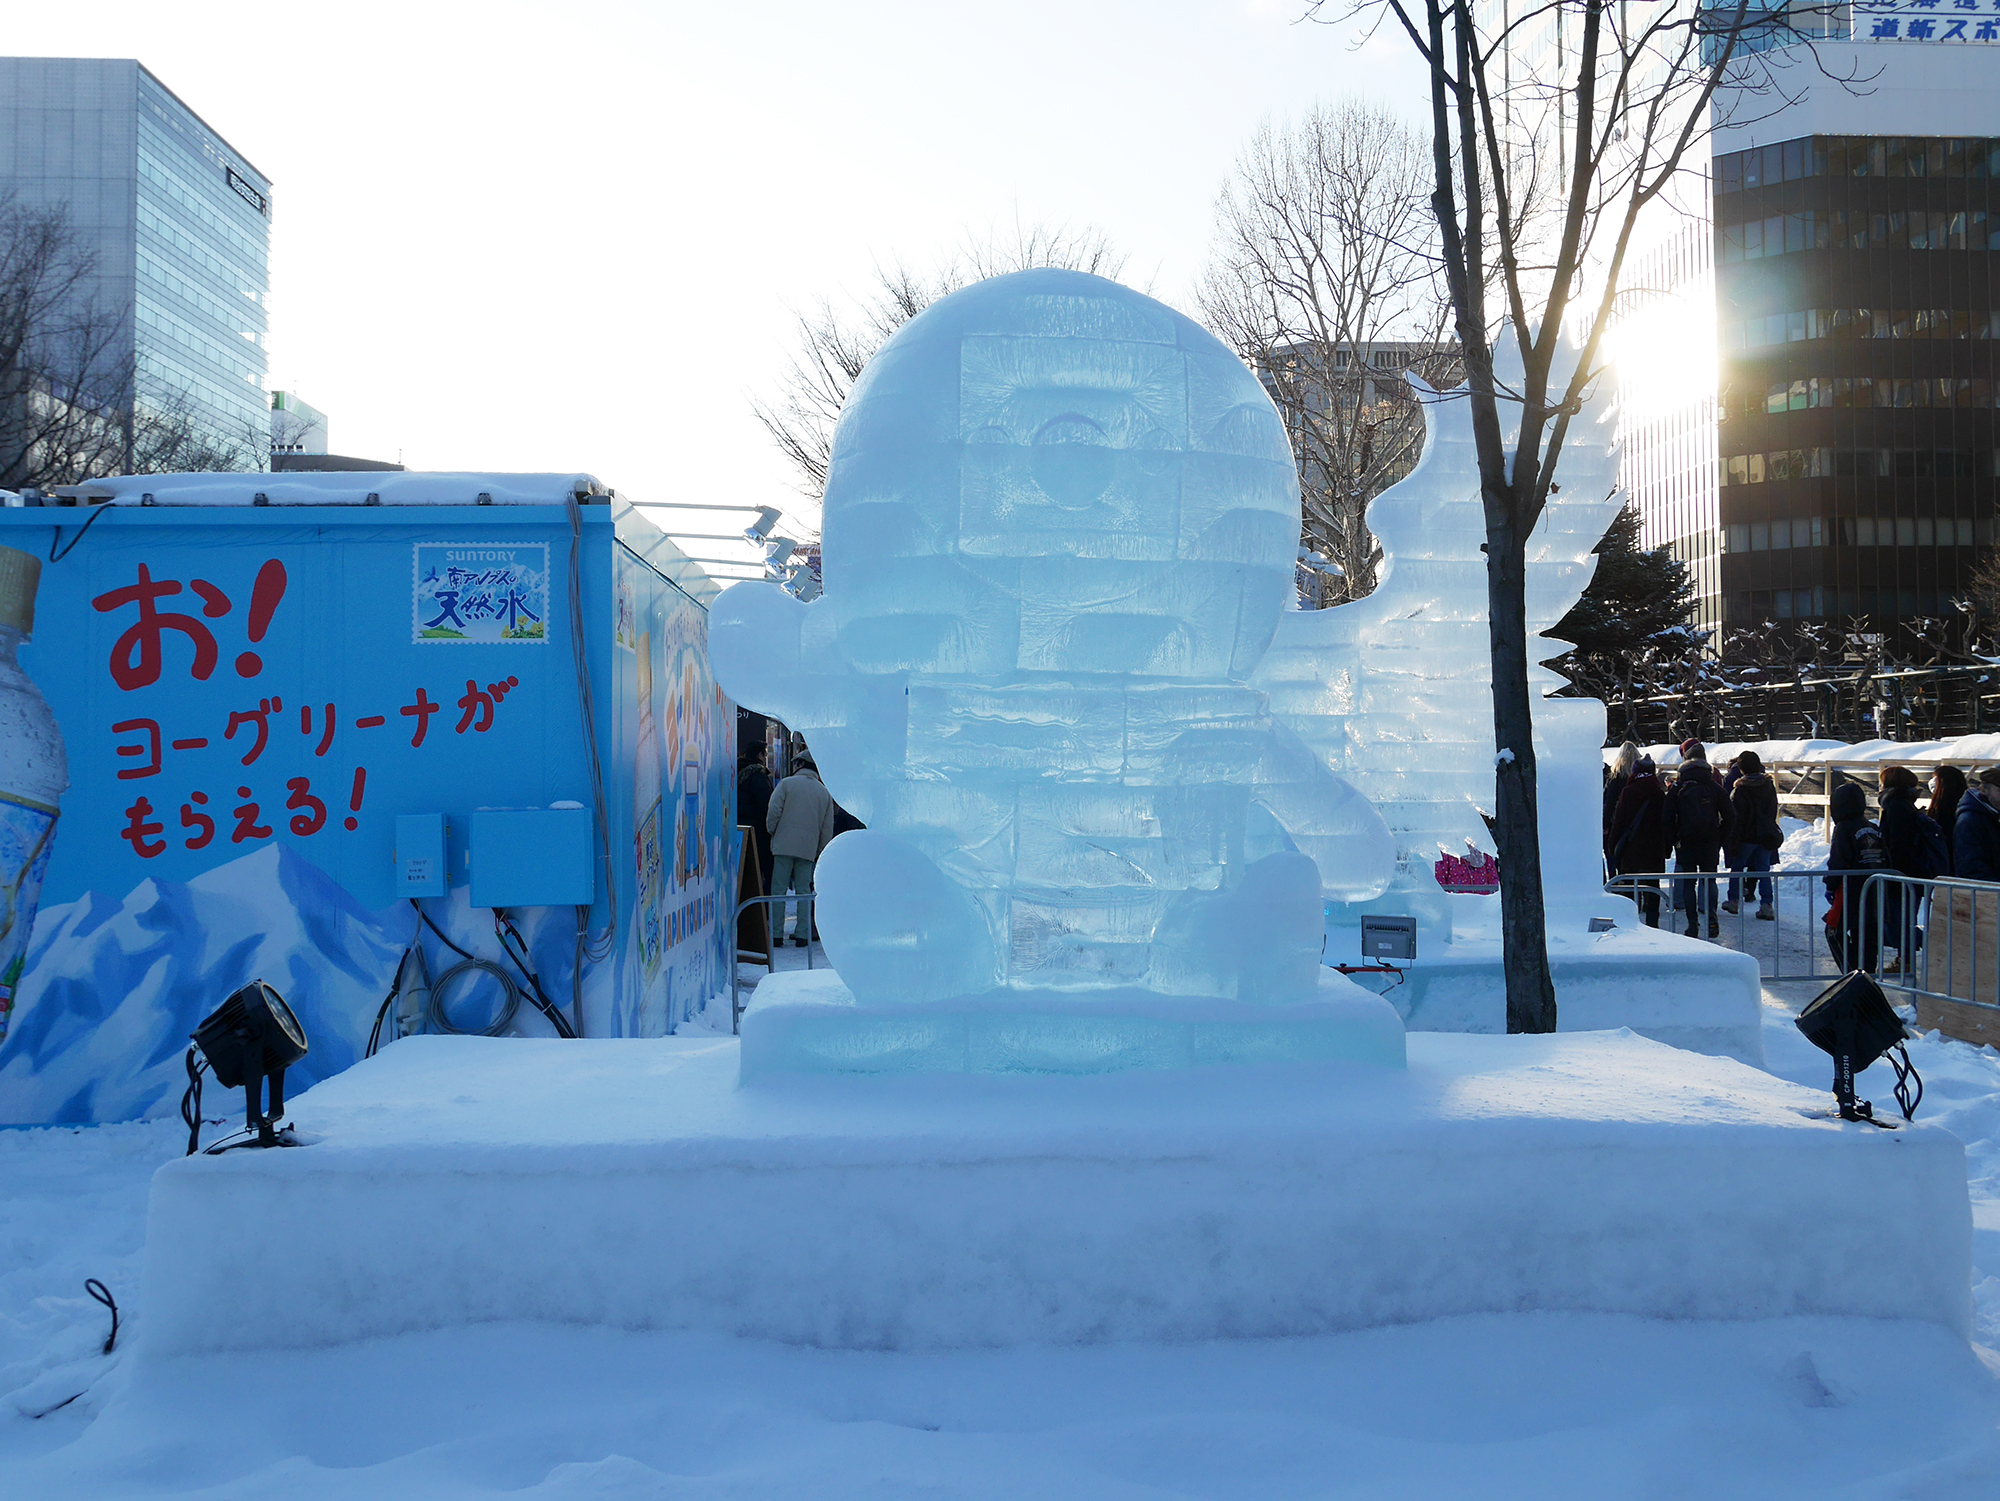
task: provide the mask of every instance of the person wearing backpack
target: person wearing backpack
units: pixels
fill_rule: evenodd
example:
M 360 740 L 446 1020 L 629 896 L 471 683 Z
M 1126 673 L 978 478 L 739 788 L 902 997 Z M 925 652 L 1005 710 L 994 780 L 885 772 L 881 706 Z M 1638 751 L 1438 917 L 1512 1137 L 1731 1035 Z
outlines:
M 1919 805 L 1920 786 L 1914 773 L 1904 766 L 1890 766 L 1881 773 L 1879 826 L 1884 837 L 1889 865 L 1896 873 L 1919 880 L 1935 879 L 1950 874 L 1950 856 L 1943 832 Z M 1898 950 L 1898 959 L 1884 971 L 1905 967 L 1923 946 L 1924 934 L 1917 921 L 1922 910 L 1921 895 L 1906 901 L 1906 893 L 1921 893 L 1924 888 L 1896 886 L 1886 892 L 1882 908 L 1885 935 Z
M 1674 872 L 1715 872 L 1730 831 L 1730 806 L 1706 759 L 1700 758 L 1700 744 L 1693 742 L 1696 758 L 1683 761 L 1665 804 L 1666 837 L 1675 854 Z M 1674 908 L 1686 911 L 1686 936 L 1699 937 L 1699 919 L 1704 906 L 1707 914 L 1707 937 L 1719 938 L 1717 881 L 1675 881 Z
M 1772 880 L 1769 875 L 1783 841 L 1776 788 L 1755 750 L 1743 750 L 1735 761 L 1736 782 L 1730 790 L 1732 851 L 1730 890 L 1722 909 L 1734 915 L 1739 909 L 1739 900 L 1749 896 L 1761 886 L 1761 901 L 1756 916 L 1761 920 L 1775 920 Z M 1749 878 L 1739 883 L 1735 872 L 1749 872 Z
M 1824 881 L 1829 907 L 1824 921 L 1829 948 L 1844 972 L 1875 970 L 1879 940 L 1877 914 L 1862 897 L 1869 873 L 1890 870 L 1887 845 L 1879 827 L 1867 819 L 1866 794 L 1857 782 L 1845 781 L 1830 794 L 1830 810 L 1833 826 L 1828 862 L 1829 869 L 1850 874 L 1827 876 Z
M 1643 755 L 1636 759 L 1613 810 L 1609 836 L 1611 867 L 1615 875 L 1638 873 L 1650 875 L 1663 870 L 1667 852 L 1664 831 L 1664 795 L 1652 757 Z M 1661 902 L 1657 879 L 1629 883 L 1630 892 L 1647 926 L 1658 928 Z

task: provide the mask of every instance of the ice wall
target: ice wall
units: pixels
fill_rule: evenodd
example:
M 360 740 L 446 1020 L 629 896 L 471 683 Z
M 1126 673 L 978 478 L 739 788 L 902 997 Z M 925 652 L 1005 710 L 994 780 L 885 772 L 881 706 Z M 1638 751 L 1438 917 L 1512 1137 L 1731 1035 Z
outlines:
M 1416 470 L 1372 502 L 1367 518 L 1384 551 L 1378 586 L 1370 596 L 1332 610 L 1287 613 L 1251 681 L 1270 694 L 1273 713 L 1378 808 L 1394 833 L 1399 867 L 1395 891 L 1376 905 L 1414 912 L 1449 931 L 1449 907 L 1431 872 L 1439 853 L 1494 849 L 1480 810 L 1494 806 L 1495 766 L 1483 515 L 1466 389 L 1436 394 L 1414 380 L 1425 406 L 1426 442 Z M 1601 901 L 1601 762 L 1606 710 L 1595 700 L 1546 698 L 1565 680 L 1541 664 L 1566 649 L 1560 641 L 1542 638 L 1578 599 L 1596 568 L 1592 551 L 1620 509 L 1611 403 L 1602 382 L 1571 422 L 1554 492 L 1528 543 L 1526 584 L 1544 884 L 1552 909 Z M 1496 346 L 1496 384 L 1519 390 L 1521 359 L 1510 335 Z M 1519 432 L 1519 404 L 1503 399 L 1499 408 L 1509 452 Z M 1566 382 L 1576 354 L 1565 345 L 1556 376 Z
M 820 926 L 836 968 L 863 1003 L 933 999 L 1015 989 L 1120 991 L 1252 1001 L 1309 999 L 1315 992 L 1322 894 L 1357 902 L 1383 890 L 1394 870 L 1384 821 L 1279 721 L 1252 676 L 1289 604 L 1299 525 L 1297 474 L 1279 417 L 1256 380 L 1210 333 L 1156 301 L 1099 277 L 1041 269 L 982 282 L 930 306 L 876 354 L 854 389 L 836 432 L 824 513 L 824 597 L 807 607 L 767 584 L 738 584 L 717 599 L 710 622 L 714 672 L 731 697 L 805 732 L 831 792 L 870 827 L 837 840 L 820 863 Z M 1302 643 L 1290 652 L 1295 671 L 1321 671 Z

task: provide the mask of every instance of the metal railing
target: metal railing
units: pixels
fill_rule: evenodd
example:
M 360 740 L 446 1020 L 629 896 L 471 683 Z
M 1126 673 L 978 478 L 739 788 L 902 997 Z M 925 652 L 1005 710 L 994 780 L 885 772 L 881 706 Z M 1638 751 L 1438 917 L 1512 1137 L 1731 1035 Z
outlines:
M 2000 1032 L 2000 884 L 1954 878 L 1927 879 L 1877 871 L 1868 878 L 1861 892 L 1861 926 L 1854 936 L 1860 967 L 1872 971 L 1884 988 L 1982 1012 L 1981 1028 Z
M 1634 900 L 1644 918 L 1647 901 L 1656 902 L 1659 928 L 1685 932 L 1689 917 L 1698 918 L 1698 933 L 1706 938 L 1712 901 L 1719 942 L 1756 958 L 1764 981 L 1830 980 L 1857 968 L 1873 973 L 1885 989 L 1936 1002 L 1974 1008 L 1985 1026 L 2000 1034 L 2000 884 L 1952 878 L 1924 879 L 1873 869 L 1624 873 L 1606 882 L 1605 891 Z M 1827 880 L 1841 880 L 1842 916 L 1829 929 Z M 1770 918 L 1759 917 L 1764 881 L 1770 882 Z M 1737 912 L 1721 910 L 1733 884 Z
M 783 902 L 804 904 L 799 915 L 807 925 L 806 968 L 813 968 L 813 946 L 811 936 L 813 899 L 811 895 L 794 892 L 746 898 L 737 905 L 732 921 L 732 939 L 743 913 L 752 906 Z M 740 1032 L 740 1019 L 744 1008 L 741 1003 L 738 971 L 742 955 L 739 947 L 732 947 L 730 995 L 732 1000 L 732 1034 Z M 766 921 L 770 944 L 768 952 L 773 961 L 783 942 L 784 913 L 780 911 L 767 915 Z M 775 973 L 775 967 L 767 967 L 769 973 Z
M 1761 872 L 1715 870 L 1620 874 L 1605 882 L 1605 892 L 1633 899 L 1643 919 L 1653 905 L 1658 919 L 1650 924 L 1671 931 L 1686 931 L 1690 918 L 1698 918 L 1697 934 L 1707 938 L 1711 912 L 1717 929 L 1715 936 L 1726 946 L 1757 958 L 1765 981 L 1832 979 L 1843 973 L 1824 937 L 1824 919 L 1829 899 L 1823 883 L 1830 877 L 1866 877 L 1876 872 L 1782 869 Z M 1759 917 L 1768 882 L 1770 918 Z M 1729 899 L 1737 905 L 1734 913 L 1722 909 Z

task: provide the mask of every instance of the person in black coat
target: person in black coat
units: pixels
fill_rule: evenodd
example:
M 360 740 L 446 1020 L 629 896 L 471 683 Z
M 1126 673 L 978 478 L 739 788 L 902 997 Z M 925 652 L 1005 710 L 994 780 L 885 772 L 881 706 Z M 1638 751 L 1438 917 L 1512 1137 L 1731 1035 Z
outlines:
M 769 805 L 774 785 L 765 765 L 766 750 L 762 745 L 744 753 L 738 769 L 739 820 L 753 830 L 761 879 L 761 890 L 769 895 L 773 868 L 771 837 L 766 827 Z
M 1960 801 L 1953 831 L 1954 874 L 1958 879 L 2000 883 L 2000 767 L 1989 767 L 1979 773 Z
M 1607 769 L 1603 793 L 1602 822 L 1606 869 L 1616 873 L 1617 865 L 1612 853 L 1613 845 L 1612 830 L 1619 800 L 1639 759 L 1639 750 L 1633 742 L 1627 741 L 1622 744 L 1616 756 Z
M 1889 869 L 1887 844 L 1879 828 L 1867 819 L 1866 794 L 1858 783 L 1847 780 L 1833 790 L 1828 807 L 1833 824 L 1827 868 L 1848 874 L 1824 878 L 1829 905 L 1825 923 L 1830 950 L 1844 971 L 1873 970 L 1876 966 L 1879 931 L 1873 904 L 1863 900 L 1869 872 Z
M 1666 836 L 1675 853 L 1675 872 L 1715 872 L 1730 831 L 1730 806 L 1706 759 L 1683 761 L 1666 801 Z M 1675 909 L 1686 911 L 1686 936 L 1699 936 L 1699 916 L 1705 906 L 1709 938 L 1720 937 L 1717 882 L 1684 881 L 1675 883 Z
M 1928 815 L 1942 832 L 1947 854 L 1947 875 L 1955 874 L 1956 858 L 1952 846 L 1957 813 L 1968 785 L 1964 772 L 1948 763 L 1934 767 L 1929 783 L 1930 799 L 1927 809 Z
M 1665 796 L 1651 756 L 1641 756 L 1634 764 L 1612 813 L 1610 836 L 1612 870 L 1617 874 L 1640 873 L 1651 875 L 1664 869 L 1666 854 L 1664 815 Z M 1659 927 L 1660 899 L 1657 879 L 1629 883 L 1619 889 L 1629 891 L 1640 909 L 1645 924 Z
M 1729 791 L 1732 845 L 1729 862 L 1732 872 L 1747 871 L 1751 875 L 1740 884 L 1733 874 L 1728 898 L 1723 909 L 1733 914 L 1739 910 L 1739 902 L 1762 889 L 1757 918 L 1774 921 L 1773 884 L 1768 874 L 1783 843 L 1776 788 L 1755 750 L 1745 750 L 1737 758 Z

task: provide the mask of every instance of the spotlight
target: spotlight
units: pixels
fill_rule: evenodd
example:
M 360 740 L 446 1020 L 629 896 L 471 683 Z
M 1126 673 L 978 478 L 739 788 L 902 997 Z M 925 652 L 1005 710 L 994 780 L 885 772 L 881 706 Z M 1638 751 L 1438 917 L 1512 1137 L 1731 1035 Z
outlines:
M 742 534 L 747 541 L 761 544 L 780 521 L 780 512 L 776 509 L 768 507 L 759 508 L 758 518 L 749 526 L 745 528 Z
M 791 538 L 771 538 L 766 544 L 765 563 L 772 568 L 782 567 L 795 551 L 797 544 Z
M 197 1150 L 200 1123 L 201 1069 L 205 1066 L 225 1088 L 244 1088 L 246 1096 L 246 1130 L 253 1139 L 231 1145 L 267 1147 L 292 1144 L 277 1134 L 273 1124 L 284 1114 L 284 1076 L 288 1067 L 308 1052 L 308 1041 L 296 1016 L 272 987 L 258 979 L 237 990 L 195 1029 L 186 1062 L 190 1081 L 182 1115 L 190 1128 L 189 1156 Z M 265 1080 L 269 1080 L 269 1110 L 264 1109 Z M 198 1050 L 203 1064 L 195 1063 Z
M 1832 1056 L 1835 1062 L 1834 1090 L 1841 1120 L 1866 1120 L 1888 1128 L 1895 1123 L 1874 1118 L 1870 1102 L 1855 1100 L 1854 1077 L 1887 1053 L 1896 1074 L 1895 1096 L 1905 1119 L 1912 1119 L 1923 1094 L 1923 1084 L 1907 1056 L 1905 1027 L 1872 977 L 1858 969 L 1837 981 L 1813 1000 L 1796 1019 L 1796 1026 L 1807 1039 Z M 1908 1091 L 1912 1080 L 1915 1086 L 1914 1096 Z

